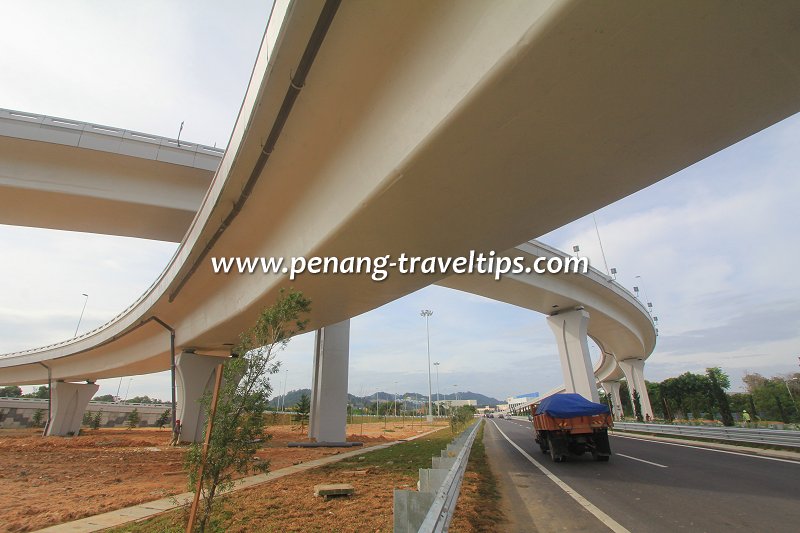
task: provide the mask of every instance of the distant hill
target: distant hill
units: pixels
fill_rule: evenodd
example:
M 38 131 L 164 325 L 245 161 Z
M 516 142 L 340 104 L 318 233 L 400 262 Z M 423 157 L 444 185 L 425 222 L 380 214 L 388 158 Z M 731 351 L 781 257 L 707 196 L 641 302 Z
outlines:
M 476 400 L 478 406 L 497 405 L 503 403 L 498 400 L 478 393 L 468 391 L 448 394 L 441 394 L 439 398 L 442 400 Z M 359 407 L 367 405 L 376 401 L 376 397 L 381 403 L 394 400 L 395 394 L 381 391 L 364 397 L 359 397 L 348 393 L 348 402 L 352 405 Z M 300 389 L 287 392 L 284 404 L 288 408 L 298 403 L 302 394 L 305 394 L 311 397 L 311 389 Z M 408 393 L 397 394 L 398 401 L 427 402 L 427 394 L 415 393 Z M 269 403 L 270 407 L 278 407 L 281 403 L 281 399 L 280 395 L 276 395 Z M 436 402 L 436 395 L 434 392 L 433 398 Z

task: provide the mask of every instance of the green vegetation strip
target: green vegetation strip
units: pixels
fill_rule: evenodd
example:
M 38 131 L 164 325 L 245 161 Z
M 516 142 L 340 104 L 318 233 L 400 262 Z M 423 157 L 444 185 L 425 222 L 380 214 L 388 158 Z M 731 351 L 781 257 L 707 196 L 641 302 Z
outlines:
M 417 478 L 419 468 L 430 468 L 432 456 L 439 456 L 441 451 L 456 437 L 447 427 L 442 429 L 420 438 L 374 451 L 367 449 L 363 453 L 295 475 L 302 475 L 307 472 L 322 472 L 334 474 L 340 471 L 359 470 L 378 466 L 382 472 L 394 473 Z M 128 532 L 133 533 L 176 533 L 185 531 L 187 508 L 181 507 L 148 519 L 107 530 L 114 533 Z M 212 519 L 210 531 L 226 531 L 231 520 L 235 517 L 238 523 L 258 520 L 263 514 L 260 509 L 240 508 L 233 509 L 227 504 L 230 499 L 243 493 L 235 492 L 220 497 L 220 504 Z M 269 490 L 270 482 L 246 490 L 252 491 Z
M 507 520 L 500 506 L 501 495 L 497 483 L 497 478 L 490 469 L 483 441 L 485 425 L 482 422 L 472 446 L 465 474 L 465 478 L 451 527 L 454 530 L 466 530 L 465 521 L 475 531 L 491 531 Z M 472 487 L 475 492 L 469 491 Z
M 441 452 L 457 435 L 453 435 L 448 427 L 424 437 L 366 454 L 348 458 L 338 462 L 322 466 L 320 470 L 327 472 L 335 472 L 341 470 L 351 470 L 375 467 L 380 467 L 382 471 L 417 477 L 419 468 L 430 468 L 432 456 L 439 456 Z

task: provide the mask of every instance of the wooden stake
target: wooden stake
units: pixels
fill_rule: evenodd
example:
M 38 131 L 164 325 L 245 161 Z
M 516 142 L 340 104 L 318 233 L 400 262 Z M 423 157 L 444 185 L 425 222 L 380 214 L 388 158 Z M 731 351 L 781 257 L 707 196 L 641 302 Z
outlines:
M 191 533 L 193 532 L 202 484 L 209 445 L 212 432 L 214 419 L 218 400 L 218 396 L 221 385 L 224 364 L 218 364 L 216 368 L 215 384 L 214 386 L 211 404 L 211 410 L 209 418 L 207 422 L 207 427 L 203 446 L 201 463 L 198 475 L 194 497 L 190 512 L 186 533 Z

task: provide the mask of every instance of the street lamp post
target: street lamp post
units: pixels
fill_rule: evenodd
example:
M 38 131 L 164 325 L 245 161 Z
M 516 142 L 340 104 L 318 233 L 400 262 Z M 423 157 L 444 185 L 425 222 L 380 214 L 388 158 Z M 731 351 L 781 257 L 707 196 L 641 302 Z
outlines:
M 283 389 L 283 393 L 281 399 L 281 409 L 280 407 L 281 412 L 285 411 L 286 407 L 286 390 L 288 379 L 288 369 L 286 369 Z
M 433 422 L 432 407 L 432 389 L 430 352 L 429 318 L 434 313 L 430 310 L 425 309 L 421 311 L 420 315 L 424 317 L 426 321 L 427 354 L 428 366 L 429 392 L 428 413 L 427 418 L 428 422 Z
M 638 275 L 634 278 L 638 279 L 641 286 L 641 290 L 644 297 L 644 302 L 646 305 L 646 310 L 651 316 L 653 309 L 653 303 L 648 300 L 646 292 L 643 283 L 642 276 Z M 637 289 L 638 287 L 634 288 Z M 638 297 L 638 290 L 637 295 Z
M 788 381 L 784 379 L 785 384 L 791 400 L 795 408 L 796 413 L 800 414 L 800 408 L 799 410 L 793 394 L 789 386 Z M 792 381 L 798 382 L 798 378 L 794 377 L 796 378 L 792 378 Z
M 79 318 L 78 324 L 76 325 L 76 329 L 73 338 L 77 337 L 78 330 L 87 304 L 88 302 L 88 294 L 82 293 L 82 294 L 85 298 L 84 304 Z
M 440 364 L 439 362 L 435 362 L 432 364 L 436 367 L 437 385 L 437 416 L 441 416 L 440 410 L 441 406 L 440 394 L 439 379 L 439 373 L 438 369 Z
M 395 419 L 397 416 L 397 388 L 398 382 L 396 381 L 394 382 L 395 388 L 394 407 L 394 413 Z

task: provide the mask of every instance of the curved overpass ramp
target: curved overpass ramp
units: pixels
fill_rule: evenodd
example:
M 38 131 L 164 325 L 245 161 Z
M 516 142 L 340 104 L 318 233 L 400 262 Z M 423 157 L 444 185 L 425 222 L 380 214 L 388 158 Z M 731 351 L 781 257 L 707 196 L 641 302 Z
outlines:
M 201 204 L 224 150 L 117 128 L 4 109 L 0 109 L 0 224 L 7 224 L 135 237 L 180 242 Z
M 611 393 L 616 404 L 617 412 L 621 412 L 618 381 L 624 376 L 638 391 L 644 384 L 643 363 L 654 351 L 656 340 L 656 330 L 649 312 L 636 297 L 609 277 L 591 267 L 586 274 L 508 274 L 498 283 L 488 276 L 470 275 L 452 276 L 440 281 L 439 285 L 490 298 L 548 315 L 551 328 L 557 317 L 565 315 L 588 315 L 584 321 L 585 331 L 572 331 L 576 337 L 592 337 L 602 354 L 590 372 L 588 347 L 576 342 L 571 348 L 558 343 L 565 383 L 570 391 L 578 392 L 591 399 L 596 396 L 595 378 Z M 530 241 L 507 251 L 503 255 L 510 257 L 524 257 L 528 265 L 537 258 L 569 258 L 567 254 L 536 241 Z M 640 391 L 644 410 L 653 416 L 645 390 Z M 544 396 L 565 390 L 563 385 Z M 554 328 L 557 342 L 562 330 Z
M 472 275 L 452 276 L 438 282 L 438 285 L 467 292 L 511 304 L 547 315 L 557 316 L 561 312 L 568 312 L 578 307 L 584 308 L 591 317 L 588 326 L 588 335 L 598 344 L 603 354 L 611 355 L 621 360 L 648 357 L 655 348 L 656 336 L 654 325 L 645 307 L 628 291 L 598 270 L 591 268 L 587 274 L 506 274 L 499 283 L 490 276 Z M 525 257 L 530 265 L 538 257 L 553 257 L 568 258 L 567 254 L 537 241 L 530 241 L 507 251 L 503 255 Z M 613 365 L 605 363 L 598 367 L 599 377 L 606 378 Z
M 601 4 L 582 2 L 484 4 L 463 2 L 446 7 L 428 3 L 347 3 L 298 2 L 276 7 L 287 9 L 283 26 L 270 25 L 226 154 L 174 259 L 146 294 L 112 322 L 75 340 L 0 358 L 0 382 L 41 383 L 47 364 L 54 379 L 89 379 L 162 370 L 169 367 L 169 335 L 158 321 L 173 327 L 180 348 L 223 354 L 288 281 L 282 276 L 213 274 L 210 256 L 323 257 L 399 255 L 460 256 L 471 250 L 508 249 L 532 235 L 542 234 L 642 188 L 800 110 L 800 80 L 787 65 L 800 64 L 800 37 L 794 29 L 800 9 L 795 3 L 744 4 L 728 10 L 725 3 Z M 338 323 L 442 279 L 434 276 L 394 276 L 378 284 L 364 276 L 303 276 L 290 283 L 314 301 L 311 328 Z M 615 342 L 596 333 L 604 349 L 625 351 L 639 342 L 645 356 L 649 340 L 640 331 Z

